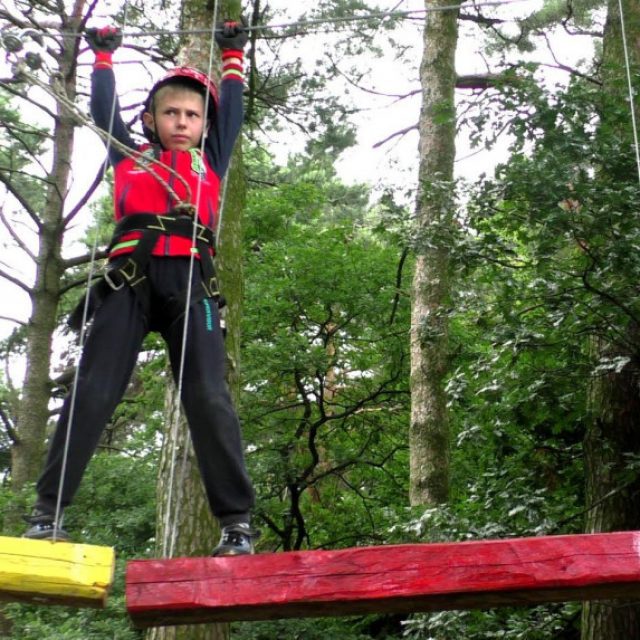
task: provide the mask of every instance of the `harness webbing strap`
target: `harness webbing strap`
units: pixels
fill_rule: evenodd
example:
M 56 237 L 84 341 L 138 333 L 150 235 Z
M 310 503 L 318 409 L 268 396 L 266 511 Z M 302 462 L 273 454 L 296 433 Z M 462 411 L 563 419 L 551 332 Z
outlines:
M 194 219 L 184 214 L 168 215 L 137 214 L 124 217 L 117 226 L 107 251 L 109 253 L 124 246 L 134 246 L 133 251 L 115 262 L 106 272 L 102 278 L 91 287 L 88 318 L 92 316 L 100 302 L 113 290 L 119 290 L 125 285 L 129 286 L 139 295 L 144 307 L 147 307 L 150 294 L 147 281 L 148 266 L 158 239 L 163 235 L 183 237 L 193 239 Z M 202 275 L 202 288 L 191 295 L 189 305 L 194 304 L 206 298 L 213 298 L 222 306 L 213 259 L 213 251 L 215 244 L 215 235 L 211 229 L 196 222 L 195 251 L 199 258 Z M 174 320 L 184 314 L 187 300 L 187 289 L 183 294 L 169 302 L 167 311 Z M 78 330 L 82 323 L 83 305 L 79 305 L 70 316 L 67 324 L 73 329 Z M 134 231 L 141 233 L 138 239 L 119 243 L 120 238 Z
M 107 250 L 112 253 L 121 237 L 134 231 L 156 231 L 160 234 L 171 235 L 178 235 L 183 237 L 192 238 L 194 221 L 192 217 L 179 211 L 174 215 L 136 214 L 123 217 L 117 225 L 111 242 Z M 196 222 L 196 243 L 205 241 L 212 249 L 215 245 L 215 233 L 209 228 Z

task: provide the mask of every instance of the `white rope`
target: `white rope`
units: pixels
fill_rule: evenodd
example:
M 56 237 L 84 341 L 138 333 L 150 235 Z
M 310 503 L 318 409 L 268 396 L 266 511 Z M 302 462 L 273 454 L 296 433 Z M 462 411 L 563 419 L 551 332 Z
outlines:
M 228 182 L 226 176 L 222 184 L 222 193 L 220 199 L 217 224 L 216 229 L 216 233 L 215 235 L 218 248 L 220 245 L 221 232 L 223 219 L 224 210 L 224 206 L 226 201 L 226 194 Z M 227 169 L 227 176 L 231 170 L 232 166 L 231 160 Z
M 630 58 L 627 44 L 626 33 L 626 28 L 622 0 L 618 0 L 622 35 L 623 50 L 624 54 L 630 106 L 635 156 L 639 183 L 640 181 L 640 152 L 638 136 L 638 131 L 636 117 L 635 98 L 632 83 Z
M 62 496 L 67 465 L 71 433 L 74 419 L 80 368 L 79 360 L 74 373 L 71 393 L 69 411 L 66 427 L 65 439 L 57 497 L 54 522 L 53 541 L 56 541 L 58 528 L 61 524 L 62 506 Z M 99 233 L 95 233 L 92 245 L 90 262 L 83 308 L 82 319 L 78 342 L 82 350 L 84 344 L 90 297 L 90 291 L 95 268 L 98 238 Z M 108 169 L 111 134 L 115 118 L 116 104 L 116 94 L 114 91 L 109 120 L 109 135 L 106 148 L 106 152 L 102 170 L 103 176 Z M 126 0 L 124 7 L 123 24 L 127 24 L 128 0 Z
M 107 148 L 107 154 L 105 162 L 105 167 L 108 163 L 108 151 L 110 147 L 118 149 L 123 155 L 137 163 L 140 169 L 148 173 L 166 189 L 171 197 L 179 204 L 185 204 L 190 202 L 192 194 L 190 185 L 182 175 L 174 168 L 160 160 L 154 159 L 153 164 L 166 170 L 170 175 L 178 180 L 184 188 L 186 193 L 184 199 L 179 197 L 177 193 L 167 181 L 153 171 L 152 167 L 145 163 L 139 163 L 140 153 L 132 149 L 113 136 L 111 131 L 107 131 L 99 127 L 83 114 L 71 100 L 61 92 L 57 92 L 53 87 L 43 82 L 36 76 L 25 69 L 24 64 L 20 64 L 17 71 L 28 80 L 42 89 L 67 109 L 69 113 L 79 125 L 86 126 L 103 139 Z M 117 97 L 114 93 L 114 102 Z M 113 121 L 108 125 L 112 127 Z
M 198 176 L 192 237 L 192 249 L 190 255 L 183 327 L 176 395 L 171 427 L 172 443 L 171 458 L 169 474 L 169 484 L 163 536 L 163 547 L 162 552 L 164 557 L 172 557 L 175 547 L 180 509 L 183 500 L 176 496 L 173 520 L 170 527 L 170 521 L 177 452 L 177 445 L 180 426 L 180 406 L 182 393 L 185 363 L 185 359 L 192 292 L 192 280 L 195 263 L 195 254 L 193 249 L 196 245 L 196 241 L 203 172 L 206 168 L 205 163 L 205 140 L 208 132 L 204 129 L 200 145 L 200 161 L 204 170 L 198 172 Z M 207 76 L 211 77 L 215 44 L 214 35 L 218 12 L 218 0 L 215 0 L 210 33 L 210 43 Z M 181 468 L 179 488 L 184 488 L 189 446 L 189 440 L 185 439 Z M 204 106 L 204 115 L 206 124 L 211 97 L 210 92 L 206 87 Z

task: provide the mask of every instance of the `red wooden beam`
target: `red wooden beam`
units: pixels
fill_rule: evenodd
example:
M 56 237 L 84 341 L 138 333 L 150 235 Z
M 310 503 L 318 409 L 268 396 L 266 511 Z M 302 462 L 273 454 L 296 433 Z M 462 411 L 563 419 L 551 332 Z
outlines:
M 141 560 L 128 563 L 126 579 L 127 609 L 135 626 L 143 627 L 206 622 L 345 615 L 378 612 L 407 612 L 533 604 L 558 601 L 640 597 L 640 531 L 450 543 L 403 545 L 354 548 L 332 551 L 308 551 L 221 558 L 182 558 L 167 560 Z

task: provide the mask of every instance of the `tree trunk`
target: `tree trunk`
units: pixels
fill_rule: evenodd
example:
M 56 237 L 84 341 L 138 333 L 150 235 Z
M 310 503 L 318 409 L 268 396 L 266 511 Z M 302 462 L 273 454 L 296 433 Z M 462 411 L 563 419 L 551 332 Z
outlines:
M 180 420 L 177 443 L 173 441 L 171 426 L 175 421 L 177 397 L 173 386 L 167 395 L 165 415 L 169 416 L 162 454 L 158 485 L 158 551 L 163 554 L 162 543 L 175 538 L 171 556 L 209 555 L 217 539 L 217 524 L 210 512 L 184 420 Z M 221 290 L 227 302 L 225 313 L 226 325 L 227 377 L 232 395 L 237 402 L 239 387 L 238 372 L 242 286 L 241 215 L 244 208 L 246 189 L 242 168 L 241 144 L 237 141 L 220 204 L 222 223 L 217 250 L 216 267 Z M 148 640 L 225 640 L 229 638 L 229 624 L 203 624 L 150 629 L 147 635 Z M 188 30 L 210 27 L 213 16 L 206 0 L 183 0 L 183 29 Z M 196 37 L 186 42 L 180 56 L 180 63 L 196 67 L 204 71 L 209 69 L 209 38 Z M 219 19 L 239 15 L 241 3 L 227 0 L 219 3 Z M 172 450 L 176 451 L 171 505 L 168 501 Z M 216 51 L 212 75 L 219 79 L 219 56 Z M 184 458 L 185 446 L 189 454 Z
M 49 415 L 48 405 L 50 397 L 50 368 L 52 337 L 57 325 L 57 310 L 60 297 L 63 268 L 61 257 L 61 248 L 64 230 L 63 209 L 69 181 L 74 135 L 74 121 L 56 101 L 57 108 L 53 134 L 53 151 L 52 170 L 48 178 L 44 209 L 41 216 L 35 280 L 31 292 L 32 311 L 26 333 L 26 372 L 17 420 L 19 442 L 12 449 L 12 489 L 18 493 L 26 483 L 34 481 L 42 465 L 45 443 L 46 428 Z M 64 38 L 59 70 L 67 97 L 73 102 L 76 94 L 76 37 L 70 36 Z M 64 31 L 71 32 L 79 25 L 83 2 L 77 2 L 74 8 L 74 16 L 67 21 Z
M 167 391 L 165 407 L 166 427 L 158 475 L 157 493 L 158 501 L 156 546 L 159 555 L 165 557 L 196 556 L 206 556 L 210 554 L 216 540 L 216 523 L 209 509 L 192 447 L 191 447 L 185 420 L 180 414 L 180 408 L 175 387 L 171 384 Z M 146 636 L 148 640 L 225 640 L 228 636 L 228 625 L 224 624 L 186 625 L 175 627 L 159 627 L 149 629 Z
M 640 529 L 640 478 L 636 472 L 629 469 L 629 456 L 638 456 L 640 451 L 640 372 L 637 357 L 621 371 L 608 373 L 597 380 L 592 389 L 593 416 L 588 425 L 584 443 L 587 513 L 586 532 L 602 532 Z M 582 640 L 628 640 L 640 638 L 640 602 L 619 600 L 586 602 L 583 607 L 582 620 Z M 640 344 L 640 331 L 637 326 L 629 330 L 630 337 Z M 608 353 L 613 355 L 612 349 L 608 349 Z
M 584 443 L 587 509 L 586 532 L 598 532 L 640 529 L 640 478 L 637 472 L 629 468 L 629 457 L 640 455 L 640 327 L 630 321 L 624 341 L 624 345 L 635 345 L 635 350 L 601 342 L 595 345 L 598 356 L 618 356 L 630 358 L 630 362 L 620 371 L 612 371 L 594 381 L 591 391 L 591 418 L 588 424 Z M 585 602 L 582 615 L 582 640 L 628 640 L 640 638 L 640 603 L 625 601 Z M 619 95 L 622 103 L 628 102 L 625 61 L 621 25 L 619 0 L 610 0 L 603 44 L 603 90 L 606 95 Z M 622 3 L 632 78 L 637 78 L 640 65 L 640 6 L 636 0 L 623 0 Z M 621 149 L 633 149 L 631 115 L 627 123 L 622 125 L 610 122 L 607 109 L 603 109 L 602 117 L 603 127 L 618 127 Z M 634 106 L 637 114 L 640 102 L 637 98 Z
M 453 172 L 455 153 L 455 54 L 457 39 L 458 11 L 433 11 L 426 14 L 424 37 L 424 49 L 420 72 L 423 99 L 419 125 L 419 184 L 416 221 L 416 243 L 417 257 L 412 289 L 411 354 L 410 495 L 411 505 L 439 504 L 449 499 L 449 425 L 443 379 L 447 371 L 449 271 L 446 237 L 453 220 L 454 193 Z M 448 4 L 446 0 L 425 1 L 426 9 Z

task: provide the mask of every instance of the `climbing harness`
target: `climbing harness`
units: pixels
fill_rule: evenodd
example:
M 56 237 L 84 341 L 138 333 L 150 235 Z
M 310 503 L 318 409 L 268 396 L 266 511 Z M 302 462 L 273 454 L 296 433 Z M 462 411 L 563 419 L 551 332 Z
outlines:
M 140 237 L 132 241 L 134 248 L 133 252 L 114 260 L 101 279 L 92 285 L 89 295 L 89 308 L 85 314 L 84 303 L 79 304 L 69 317 L 68 324 L 73 330 L 79 330 L 82 323 L 90 319 L 102 301 L 110 292 L 119 290 L 126 286 L 131 287 L 138 297 L 144 309 L 148 309 L 150 296 L 147 270 L 153 249 L 161 236 L 178 236 L 192 239 L 194 224 L 196 229 L 195 241 L 193 245 L 200 262 L 202 273 L 202 284 L 196 292 L 188 296 L 187 290 L 179 297 L 170 301 L 169 316 L 171 324 L 184 314 L 188 305 L 196 304 L 205 298 L 212 298 L 220 305 L 223 301 L 220 295 L 215 270 L 213 256 L 215 244 L 214 232 L 193 219 L 193 215 L 188 215 L 186 207 L 172 210 L 168 215 L 142 214 L 128 215 L 121 219 L 116 228 L 107 251 L 109 253 L 117 247 L 121 238 L 132 232 L 140 232 Z

